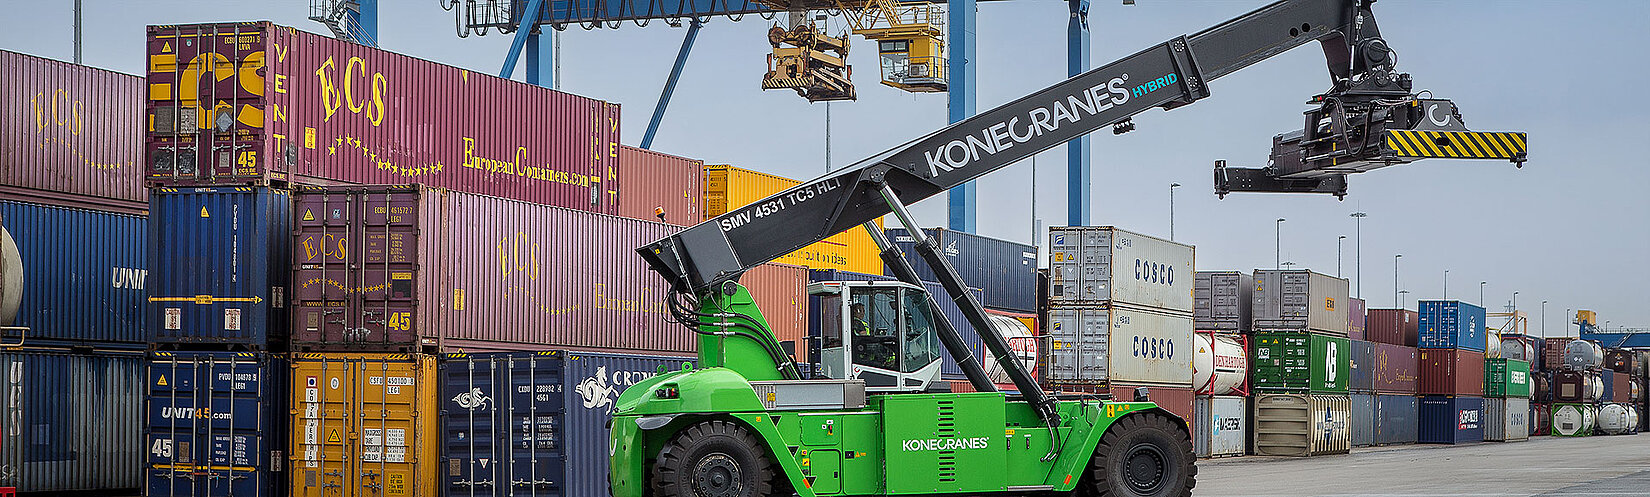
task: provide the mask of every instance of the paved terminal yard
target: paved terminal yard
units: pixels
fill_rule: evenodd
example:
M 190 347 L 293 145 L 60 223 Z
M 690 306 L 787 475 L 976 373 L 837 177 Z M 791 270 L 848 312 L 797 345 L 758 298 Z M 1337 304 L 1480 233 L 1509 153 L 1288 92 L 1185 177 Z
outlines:
M 1252 456 L 1199 461 L 1199 479 L 1194 495 L 1201 497 L 1281 496 L 1407 496 L 1492 497 L 1533 496 L 1650 497 L 1650 434 L 1575 438 L 1557 437 L 1536 437 L 1527 442 L 1478 444 L 1465 446 L 1415 445 L 1353 449 L 1352 454 L 1303 458 L 1261 457 Z

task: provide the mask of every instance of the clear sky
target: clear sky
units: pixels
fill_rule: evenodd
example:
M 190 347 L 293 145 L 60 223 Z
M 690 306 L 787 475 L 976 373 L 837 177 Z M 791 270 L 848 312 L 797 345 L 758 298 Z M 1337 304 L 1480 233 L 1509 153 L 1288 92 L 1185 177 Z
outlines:
M 1152 111 L 1135 118 L 1138 130 L 1121 136 L 1098 132 L 1093 141 L 1093 222 L 1167 237 L 1169 229 L 1168 184 L 1184 184 L 1176 193 L 1175 239 L 1197 245 L 1197 269 L 1252 269 L 1273 264 L 1275 218 L 1283 217 L 1280 258 L 1329 274 L 1337 273 L 1337 236 L 1347 235 L 1340 273 L 1353 278 L 1361 244 L 1363 282 L 1353 281 L 1373 308 L 1393 306 L 1394 254 L 1402 254 L 1398 287 L 1411 291 L 1406 301 L 1443 297 L 1446 269 L 1450 297 L 1478 303 L 1481 280 L 1489 307 L 1500 311 L 1518 291 L 1518 306 L 1532 315 L 1531 332 L 1540 329 L 1541 301 L 1547 300 L 1546 333 L 1562 333 L 1565 309 L 1594 309 L 1613 326 L 1650 327 L 1650 154 L 1650 99 L 1637 93 L 1650 76 L 1650 1 L 1461 0 L 1457 1 L 1382 0 L 1373 6 L 1385 38 L 1399 55 L 1399 69 L 1412 74 L 1417 88 L 1456 102 L 1471 129 L 1528 131 L 1531 161 L 1521 170 L 1503 162 L 1434 160 L 1352 176 L 1346 201 L 1327 196 L 1234 195 L 1218 201 L 1212 193 L 1212 162 L 1220 158 L 1241 166 L 1263 166 L 1273 135 L 1300 127 L 1304 101 L 1328 86 L 1322 52 L 1310 45 L 1214 81 L 1210 98 L 1172 112 Z M 785 91 L 760 91 L 768 23 L 751 15 L 738 23 L 716 18 L 704 27 L 654 146 L 656 150 L 803 179 L 825 173 L 825 109 Z M 589 31 L 571 27 L 562 37 L 562 90 L 624 104 L 623 142 L 638 144 L 685 29 L 656 24 Z M 979 109 L 991 108 L 1064 78 L 1066 2 L 1025 0 L 981 3 L 978 22 Z M 86 1 L 84 58 L 87 64 L 136 74 L 142 70 L 144 25 L 266 19 L 318 33 L 326 28 L 307 19 L 307 0 Z M 944 94 L 908 94 L 876 83 L 875 46 L 859 39 L 849 60 L 856 66 L 860 101 L 833 104 L 830 141 L 834 166 L 848 164 L 946 124 Z M 1141 0 L 1132 7 L 1110 0 L 1092 2 L 1093 63 L 1099 65 L 1181 34 L 1190 34 L 1264 4 L 1260 1 Z M 1046 225 L 1065 224 L 1065 152 L 1058 147 L 1038 156 L 1035 193 L 1031 160 L 988 175 L 980 185 L 979 232 L 1027 242 L 1033 238 L 1033 212 Z M 504 35 L 456 38 L 452 15 L 432 0 L 381 0 L 381 47 L 440 62 L 496 74 L 509 41 Z M 62 59 L 71 59 L 71 1 L 13 2 L 0 25 L 0 48 Z M 915 207 L 924 225 L 944 225 L 944 199 L 938 196 Z M 1349 212 L 1367 211 L 1359 245 Z

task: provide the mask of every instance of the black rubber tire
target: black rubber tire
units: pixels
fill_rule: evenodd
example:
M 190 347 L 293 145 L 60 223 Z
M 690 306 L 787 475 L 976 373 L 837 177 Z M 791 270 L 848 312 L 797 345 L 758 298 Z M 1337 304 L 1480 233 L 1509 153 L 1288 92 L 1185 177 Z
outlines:
M 1096 497 L 1189 497 L 1196 482 L 1197 467 L 1189 434 L 1179 424 L 1160 413 L 1148 412 L 1127 416 L 1112 425 L 1102 437 L 1090 462 L 1084 494 Z
M 694 424 L 680 431 L 666 444 L 654 463 L 651 478 L 654 497 L 768 497 L 773 491 L 773 474 L 772 465 L 760 440 L 738 425 L 724 421 L 714 420 Z

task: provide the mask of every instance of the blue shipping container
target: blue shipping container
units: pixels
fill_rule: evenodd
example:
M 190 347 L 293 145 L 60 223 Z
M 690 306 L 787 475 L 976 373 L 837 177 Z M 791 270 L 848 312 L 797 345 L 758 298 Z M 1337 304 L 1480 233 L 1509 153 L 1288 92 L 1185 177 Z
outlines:
M 1615 375 L 1613 371 L 1605 370 L 1598 374 L 1603 384 L 1603 392 L 1598 400 L 1602 402 L 1624 402 L 1630 399 L 1614 399 Z
M 158 343 L 204 344 L 231 344 L 263 350 L 285 340 L 288 312 L 285 292 L 292 262 L 289 257 L 291 220 L 290 195 L 285 190 L 257 187 L 220 187 L 212 188 L 156 188 L 151 197 L 149 260 L 156 280 L 150 283 L 149 340 Z
M 924 233 L 935 240 L 940 252 L 955 269 L 966 285 L 983 289 L 982 305 L 990 308 L 1022 312 L 1037 312 L 1037 288 L 1038 249 L 1030 245 L 941 228 L 925 228 Z M 915 251 L 915 239 L 903 228 L 886 229 L 886 235 L 901 251 L 922 281 L 937 281 L 936 273 Z M 893 274 L 885 268 L 885 274 Z
M 281 465 L 282 447 L 286 440 L 287 363 L 282 355 L 259 352 L 157 352 L 150 357 L 146 403 L 147 493 L 148 497 L 221 496 L 284 496 L 288 482 Z
M 89 495 L 130 495 L 142 486 L 143 437 L 142 414 L 144 355 L 135 351 L 76 354 L 53 352 L 0 352 L 0 374 L 4 374 L 4 387 L 0 389 L 0 423 L 6 429 L 0 444 L 0 461 L 6 468 L 0 472 L 0 487 L 16 487 L 19 492 L 85 492 Z
M 148 264 L 143 250 L 148 227 L 143 216 L 50 206 L 12 201 L 0 201 L 0 223 L 14 239 L 22 262 L 23 286 L 18 314 L 11 326 L 28 327 L 27 332 L 6 331 L 4 341 L 13 344 L 21 338 L 26 345 L 90 345 L 101 348 L 144 348 L 144 293 Z
M 1418 414 L 1418 397 L 1411 395 L 1396 395 L 1380 394 L 1375 396 L 1375 445 L 1411 444 L 1417 442 Z
M 627 387 L 657 374 L 660 369 L 679 370 L 693 358 L 565 351 L 474 354 L 448 354 L 442 358 L 442 424 L 445 433 L 441 469 L 445 496 L 578 496 L 607 494 L 608 423 L 618 396 Z
M 1446 396 L 1431 395 L 1420 397 L 1419 404 L 1418 443 L 1453 444 L 1482 442 L 1484 437 L 1484 402 L 1482 397 L 1464 396 Z
M 938 306 L 942 314 L 956 330 L 977 361 L 984 361 L 984 351 L 983 340 L 968 321 L 961 311 L 959 306 L 949 298 L 947 293 L 939 283 L 925 281 L 924 286 L 930 297 Z M 893 277 L 834 270 L 810 270 L 810 282 L 833 281 L 893 281 Z M 808 325 L 809 337 L 818 337 L 820 329 L 820 314 L 821 306 L 818 298 L 810 296 Z M 950 354 L 942 351 L 942 379 L 964 379 L 965 375 Z M 970 288 L 976 299 L 981 298 L 981 289 Z M 820 357 L 816 352 L 809 357 Z
M 1352 393 L 1350 397 L 1351 404 L 1348 429 L 1351 443 L 1353 447 L 1362 447 L 1374 445 L 1375 415 L 1375 396 L 1371 394 Z
M 1418 331 L 1419 335 L 1418 348 L 1433 348 L 1442 349 L 1455 348 L 1483 352 L 1486 346 L 1486 312 L 1483 307 L 1459 301 L 1422 300 L 1418 303 L 1419 307 Z
M 1350 392 L 1373 392 L 1375 384 L 1375 374 L 1378 369 L 1374 344 L 1369 341 L 1350 339 L 1349 380 L 1348 387 Z

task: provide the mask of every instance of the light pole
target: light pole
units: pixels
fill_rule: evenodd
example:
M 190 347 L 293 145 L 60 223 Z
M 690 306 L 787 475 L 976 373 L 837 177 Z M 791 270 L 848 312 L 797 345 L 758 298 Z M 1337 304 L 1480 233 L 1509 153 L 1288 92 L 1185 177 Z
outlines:
M 1487 285 L 1487 281 L 1480 281 L 1480 305 L 1487 308 L 1487 303 L 1485 300 L 1484 293 L 1485 285 Z
M 1451 272 L 1447 269 L 1444 270 L 1443 285 L 1443 295 L 1442 300 L 1448 300 L 1447 296 L 1448 280 L 1449 272 Z
M 1281 269 L 1281 223 L 1285 221 L 1285 218 L 1277 218 L 1275 225 L 1275 268 Z
M 1355 276 L 1357 280 L 1357 297 L 1361 298 L 1361 222 L 1362 219 L 1368 216 L 1365 212 L 1354 212 L 1349 215 L 1355 219 Z
M 1171 183 L 1169 186 L 1169 199 L 1170 207 L 1169 205 L 1170 223 L 1170 238 L 1173 242 L 1175 238 L 1174 231 L 1174 193 L 1175 189 L 1182 186 L 1180 183 Z
M 1337 239 L 1337 278 L 1342 277 L 1341 269 L 1342 265 L 1342 242 L 1348 237 L 1344 235 L 1340 235 Z
M 1545 324 L 1545 305 L 1549 302 L 1546 300 L 1541 301 L 1541 318 L 1542 320 L 1541 325 L 1539 328 L 1539 332 L 1542 338 L 1545 338 L 1544 326 Z
M 1571 315 L 1571 310 L 1570 308 L 1566 308 L 1565 315 L 1564 315 L 1566 319 Z M 1568 324 L 1567 322 L 1565 331 L 1563 336 L 1568 336 Z
M 1399 310 L 1404 308 L 1400 302 L 1399 297 L 1399 261 L 1403 255 L 1397 254 L 1394 258 L 1394 304 Z
M 1411 292 L 1407 290 L 1401 290 L 1399 293 L 1401 297 L 1400 304 L 1400 308 L 1406 307 L 1407 303 L 1407 295 Z

